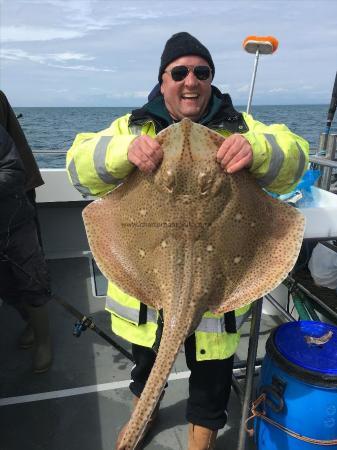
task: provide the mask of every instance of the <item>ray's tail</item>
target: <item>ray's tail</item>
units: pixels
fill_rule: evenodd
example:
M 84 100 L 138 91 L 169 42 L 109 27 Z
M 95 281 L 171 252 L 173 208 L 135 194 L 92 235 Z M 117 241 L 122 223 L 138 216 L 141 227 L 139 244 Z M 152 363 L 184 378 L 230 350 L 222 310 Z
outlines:
M 153 367 L 139 401 L 130 419 L 121 442 L 117 450 L 134 450 L 137 444 L 142 437 L 147 424 L 160 398 L 173 365 L 184 341 L 191 332 L 191 328 L 201 316 L 204 311 L 198 309 L 197 302 L 191 301 L 191 297 L 193 297 L 193 272 L 192 262 L 193 251 L 192 246 L 186 246 L 184 254 L 184 263 L 183 275 L 180 280 L 176 280 L 176 287 L 171 304 L 166 309 L 164 306 L 164 323 L 163 332 L 157 356 Z
M 164 327 L 161 342 L 155 362 L 139 401 L 130 419 L 126 430 L 120 445 L 117 450 L 134 450 L 137 444 L 141 438 L 148 422 L 160 398 L 165 386 L 167 380 L 180 349 L 188 334 L 189 328 L 188 324 L 181 324 L 180 330 L 172 330 L 172 328 L 164 324 Z

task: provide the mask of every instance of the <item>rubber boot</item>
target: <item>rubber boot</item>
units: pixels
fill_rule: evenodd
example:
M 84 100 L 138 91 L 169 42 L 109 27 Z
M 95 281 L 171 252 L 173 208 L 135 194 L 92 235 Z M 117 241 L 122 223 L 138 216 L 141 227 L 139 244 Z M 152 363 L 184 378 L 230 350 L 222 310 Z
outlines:
M 18 344 L 21 349 L 28 349 L 32 347 L 33 347 L 34 341 L 34 332 L 29 322 L 29 316 L 28 311 L 25 304 L 18 303 L 14 307 L 18 312 L 26 324 L 24 331 L 22 333 L 19 338 Z
M 209 429 L 201 426 L 192 424 L 190 422 L 188 430 L 188 450 L 212 450 L 215 448 L 215 444 L 218 431 Z
M 29 318 L 29 323 L 33 330 L 35 341 L 34 339 L 33 358 L 33 373 L 41 373 L 45 372 L 50 368 L 52 361 L 52 351 L 50 334 L 49 329 L 49 323 L 47 309 L 46 305 L 36 307 L 32 306 L 26 306 Z
M 136 447 L 136 450 L 140 450 L 142 442 L 145 438 L 146 436 L 153 426 L 158 416 L 161 399 L 162 399 L 163 395 L 162 395 L 149 421 L 148 422 L 143 434 L 141 438 Z M 115 447 L 115 450 L 117 450 L 121 442 L 126 429 L 128 424 L 128 421 L 121 429 L 118 435 Z M 133 400 L 133 410 L 135 409 L 137 404 L 139 400 L 139 398 L 135 396 Z
M 32 347 L 33 347 L 35 338 L 34 333 L 34 331 L 30 323 L 27 323 L 27 324 L 24 330 L 19 338 L 19 347 L 22 349 L 28 349 Z

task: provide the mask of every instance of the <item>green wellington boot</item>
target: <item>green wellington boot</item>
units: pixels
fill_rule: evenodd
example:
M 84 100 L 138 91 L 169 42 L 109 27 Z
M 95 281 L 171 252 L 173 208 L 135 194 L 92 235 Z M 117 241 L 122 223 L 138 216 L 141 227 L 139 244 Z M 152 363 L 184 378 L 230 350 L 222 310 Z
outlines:
M 36 307 L 32 306 L 26 306 L 29 318 L 29 323 L 33 329 L 34 337 L 33 360 L 33 373 L 41 373 L 45 372 L 50 368 L 52 361 L 52 350 L 47 307 L 48 306 L 45 305 Z
M 30 323 L 27 323 L 26 327 L 22 333 L 19 338 L 19 347 L 22 349 L 28 349 L 33 347 L 35 338 L 34 335 L 34 331 Z
M 32 347 L 33 347 L 34 341 L 34 332 L 32 327 L 29 322 L 29 317 L 27 309 L 25 304 L 23 304 L 19 303 L 19 304 L 14 305 L 14 307 L 18 312 L 23 320 L 26 324 L 24 331 L 21 334 L 18 341 L 19 348 L 24 349 L 28 349 Z

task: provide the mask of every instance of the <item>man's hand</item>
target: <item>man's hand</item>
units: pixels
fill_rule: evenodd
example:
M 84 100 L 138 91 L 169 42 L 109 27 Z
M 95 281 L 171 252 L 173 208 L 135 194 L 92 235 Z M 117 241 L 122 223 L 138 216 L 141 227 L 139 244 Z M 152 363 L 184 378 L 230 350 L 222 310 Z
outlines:
M 227 138 L 222 144 L 219 149 L 216 157 L 217 161 L 221 166 L 227 173 L 233 173 L 238 171 L 244 168 L 248 168 L 252 165 L 253 159 L 253 152 L 250 144 L 242 135 L 238 134 L 233 134 Z
M 142 135 L 133 140 L 128 149 L 128 160 L 136 166 L 143 172 L 148 173 L 155 171 L 161 162 L 163 158 L 163 152 L 160 146 L 157 141 L 150 137 L 146 135 Z

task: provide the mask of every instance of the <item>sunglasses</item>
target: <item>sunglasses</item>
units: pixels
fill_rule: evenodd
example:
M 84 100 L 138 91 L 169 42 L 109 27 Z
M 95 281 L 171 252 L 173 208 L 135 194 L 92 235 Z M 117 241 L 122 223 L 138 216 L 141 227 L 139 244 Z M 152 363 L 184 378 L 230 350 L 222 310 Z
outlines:
M 176 66 L 174 67 L 170 70 L 165 71 L 165 73 L 170 73 L 173 80 L 178 82 L 184 80 L 190 72 L 194 72 L 193 73 L 197 79 L 202 81 L 206 80 L 210 77 L 211 73 L 211 69 L 207 66 L 201 66 L 203 65 L 195 66 L 186 66 L 182 65 L 180 66 Z

